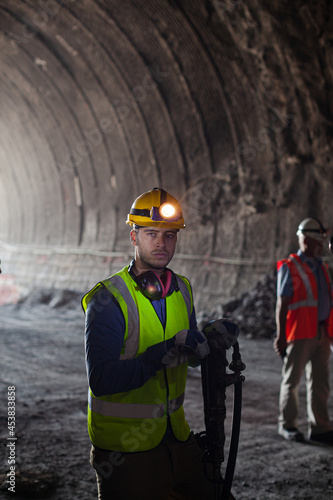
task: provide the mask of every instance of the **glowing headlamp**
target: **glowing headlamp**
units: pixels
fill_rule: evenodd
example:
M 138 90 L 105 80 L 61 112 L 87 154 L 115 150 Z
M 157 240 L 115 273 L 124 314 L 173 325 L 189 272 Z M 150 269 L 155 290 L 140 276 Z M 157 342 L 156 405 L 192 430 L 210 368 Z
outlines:
M 168 203 L 165 203 L 160 206 L 159 211 L 163 218 L 168 219 L 169 219 L 174 216 L 176 212 L 175 208 L 172 204 Z
M 168 202 L 164 203 L 159 207 L 152 207 L 150 214 L 151 219 L 154 221 L 163 221 L 165 220 L 173 222 L 174 221 L 178 221 L 180 217 L 179 213 L 177 213 L 176 209 L 171 203 Z
M 177 200 L 171 195 L 161 188 L 155 188 L 152 190 L 144 193 L 135 200 L 127 217 L 126 223 L 133 226 L 140 227 L 153 226 L 155 225 L 159 227 L 181 229 L 185 228 L 185 225 L 181 207 Z

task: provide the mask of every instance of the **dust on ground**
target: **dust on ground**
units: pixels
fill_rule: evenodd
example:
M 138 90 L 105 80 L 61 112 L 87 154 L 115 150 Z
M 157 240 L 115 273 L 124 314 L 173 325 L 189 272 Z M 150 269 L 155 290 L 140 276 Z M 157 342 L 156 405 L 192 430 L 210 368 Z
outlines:
M 59 500 L 92 500 L 97 498 L 94 473 L 89 464 L 90 444 L 86 426 L 87 382 L 84 359 L 84 318 L 79 306 L 68 308 L 40 304 L 28 306 L 23 307 L 11 306 L 0 306 L 0 329 L 1 345 L 0 392 L 1 448 L 1 480 L 5 481 L 0 491 L 0 496 L 6 499 L 9 494 L 5 476 L 9 469 L 9 457 L 7 419 L 7 391 L 9 386 L 15 386 L 16 395 L 15 462 L 16 486 L 25 492 L 14 496 L 18 499 L 35 498 Z M 237 500 L 280 500 L 285 498 L 297 500 L 333 500 L 333 448 L 307 443 L 289 443 L 277 435 L 277 410 L 280 379 L 281 361 L 274 353 L 271 339 L 251 339 L 241 336 L 239 340 L 241 354 L 246 367 L 244 371 L 242 421 L 237 461 L 232 490 Z M 185 410 L 188 421 L 195 432 L 203 431 L 204 421 L 200 371 L 194 368 L 189 373 L 186 395 Z M 232 414 L 233 388 L 227 388 L 227 410 L 226 433 L 229 437 Z M 304 381 L 300 391 L 301 418 L 299 428 L 306 434 L 305 397 Z M 328 405 L 333 416 L 333 394 Z M 226 459 L 222 467 L 225 471 L 228 451 L 226 446 Z

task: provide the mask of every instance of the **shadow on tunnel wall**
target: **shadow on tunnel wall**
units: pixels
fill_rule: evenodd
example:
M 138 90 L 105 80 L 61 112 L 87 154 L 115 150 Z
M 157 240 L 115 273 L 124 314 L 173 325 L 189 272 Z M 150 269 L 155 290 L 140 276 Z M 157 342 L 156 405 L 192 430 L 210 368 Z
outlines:
M 331 228 L 333 172 L 332 165 L 332 5 L 324 0 L 315 1 L 215 0 L 182 1 L 146 0 L 87 0 L 83 3 L 69 0 L 50 0 L 43 2 L 0 0 L 1 108 L 0 237 L 2 302 L 14 301 L 32 287 L 63 288 L 82 291 L 127 264 L 132 255 L 125 220 L 133 199 L 143 192 L 160 185 L 182 202 L 187 228 L 181 235 L 173 269 L 191 278 L 201 309 L 213 307 L 251 287 L 263 274 L 271 272 L 277 260 L 297 248 L 295 232 L 301 219 L 315 215 Z

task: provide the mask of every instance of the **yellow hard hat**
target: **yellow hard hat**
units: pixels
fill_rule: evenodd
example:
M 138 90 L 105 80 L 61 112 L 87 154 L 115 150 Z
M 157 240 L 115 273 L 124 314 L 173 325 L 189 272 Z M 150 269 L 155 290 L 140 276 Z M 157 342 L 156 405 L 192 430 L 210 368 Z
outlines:
M 155 188 L 150 191 L 144 193 L 136 198 L 127 217 L 126 223 L 133 226 L 150 226 L 181 229 L 186 227 L 179 202 L 171 195 L 161 188 Z

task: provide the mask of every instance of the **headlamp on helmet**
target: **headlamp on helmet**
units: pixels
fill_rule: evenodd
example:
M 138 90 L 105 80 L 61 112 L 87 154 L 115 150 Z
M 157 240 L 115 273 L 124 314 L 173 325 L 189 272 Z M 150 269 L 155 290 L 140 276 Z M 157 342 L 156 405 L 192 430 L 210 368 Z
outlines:
M 170 203 L 165 203 L 161 205 L 159 209 L 159 212 L 164 219 L 171 220 L 176 214 L 176 210 L 174 206 Z
M 135 226 L 156 226 L 160 227 L 181 229 L 185 227 L 182 211 L 180 205 L 176 199 L 164 190 L 160 188 L 155 188 L 152 190 L 144 193 L 135 200 L 128 215 L 126 223 Z

